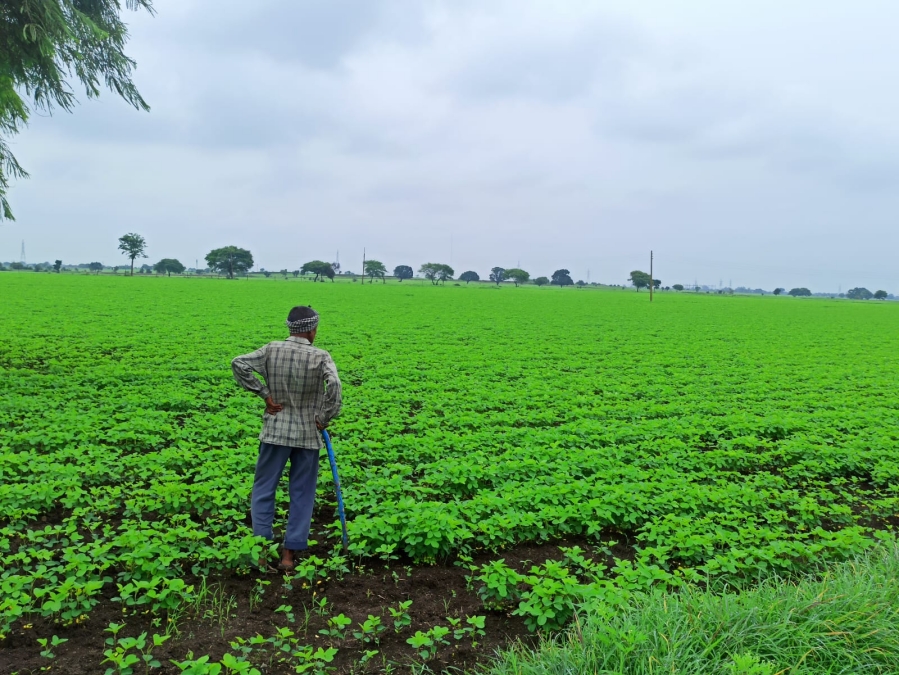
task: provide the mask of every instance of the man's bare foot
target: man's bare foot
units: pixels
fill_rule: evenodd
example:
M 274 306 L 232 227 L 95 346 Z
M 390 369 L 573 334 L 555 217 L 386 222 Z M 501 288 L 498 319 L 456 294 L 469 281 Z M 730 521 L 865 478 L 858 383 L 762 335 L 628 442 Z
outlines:
M 294 551 L 286 548 L 282 550 L 282 555 L 281 562 L 279 568 L 283 570 L 292 570 L 295 566 Z

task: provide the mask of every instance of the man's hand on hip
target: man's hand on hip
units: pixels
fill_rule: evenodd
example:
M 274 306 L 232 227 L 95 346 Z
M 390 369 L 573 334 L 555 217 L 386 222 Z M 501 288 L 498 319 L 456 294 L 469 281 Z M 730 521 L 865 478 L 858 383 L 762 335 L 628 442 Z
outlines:
M 278 413 L 283 410 L 283 406 L 274 402 L 271 397 L 265 398 L 266 409 L 266 413 L 273 415 Z
M 316 418 L 315 422 L 317 427 L 319 431 L 322 431 L 326 429 L 328 425 L 327 423 L 322 424 L 324 423 L 321 422 Z

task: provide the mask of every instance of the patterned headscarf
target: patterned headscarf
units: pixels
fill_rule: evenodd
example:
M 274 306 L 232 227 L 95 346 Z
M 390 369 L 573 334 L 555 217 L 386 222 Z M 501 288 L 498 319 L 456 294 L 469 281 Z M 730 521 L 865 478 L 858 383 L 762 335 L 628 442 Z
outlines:
M 311 317 L 302 319 L 292 322 L 288 320 L 286 324 L 291 334 L 306 333 L 313 331 L 317 327 L 319 320 L 319 316 L 317 312 Z

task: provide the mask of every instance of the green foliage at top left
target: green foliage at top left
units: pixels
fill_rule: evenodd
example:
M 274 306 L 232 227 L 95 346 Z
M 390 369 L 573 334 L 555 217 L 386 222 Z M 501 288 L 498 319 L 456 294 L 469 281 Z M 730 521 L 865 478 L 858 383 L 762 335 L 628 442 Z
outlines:
M 121 6 L 117 0 L 21 0 L 17 2 L 4 2 L 0 14 L 0 116 L 0 219 L 13 217 L 6 197 L 10 178 L 27 177 L 8 146 L 8 138 L 20 131 L 27 122 L 31 106 L 49 114 L 57 107 L 70 112 L 77 101 L 67 79 L 73 72 L 84 87 L 89 99 L 100 95 L 100 81 L 136 108 L 150 110 L 130 78 L 136 63 L 123 52 L 128 35 L 126 25 L 121 18 Z M 127 0 L 127 8 L 152 10 L 152 0 Z

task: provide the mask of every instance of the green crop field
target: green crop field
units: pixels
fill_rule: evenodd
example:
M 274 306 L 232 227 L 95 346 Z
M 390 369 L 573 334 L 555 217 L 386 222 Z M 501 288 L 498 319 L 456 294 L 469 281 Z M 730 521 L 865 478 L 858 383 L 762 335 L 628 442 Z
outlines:
M 404 284 L 314 284 L 306 281 L 133 278 L 0 273 L 0 526 L 0 673 L 34 672 L 52 663 L 55 672 L 150 672 L 376 672 L 470 662 L 519 634 L 564 627 L 578 602 L 618 604 L 652 585 L 672 587 L 718 579 L 741 582 L 772 572 L 794 572 L 857 554 L 890 531 L 899 510 L 899 348 L 899 306 L 892 303 L 660 293 L 650 306 L 647 294 L 621 290 Z M 246 522 L 263 403 L 234 384 L 229 359 L 285 336 L 284 317 L 294 304 L 311 304 L 323 315 L 316 344 L 332 352 L 344 385 L 344 411 L 332 426 L 349 522 L 350 552 L 342 554 L 327 461 L 323 463 L 314 528 L 318 542 L 293 578 L 258 580 L 248 565 L 264 548 Z M 365 585 L 369 578 L 397 593 L 380 607 Z M 463 585 L 441 588 L 441 573 Z

